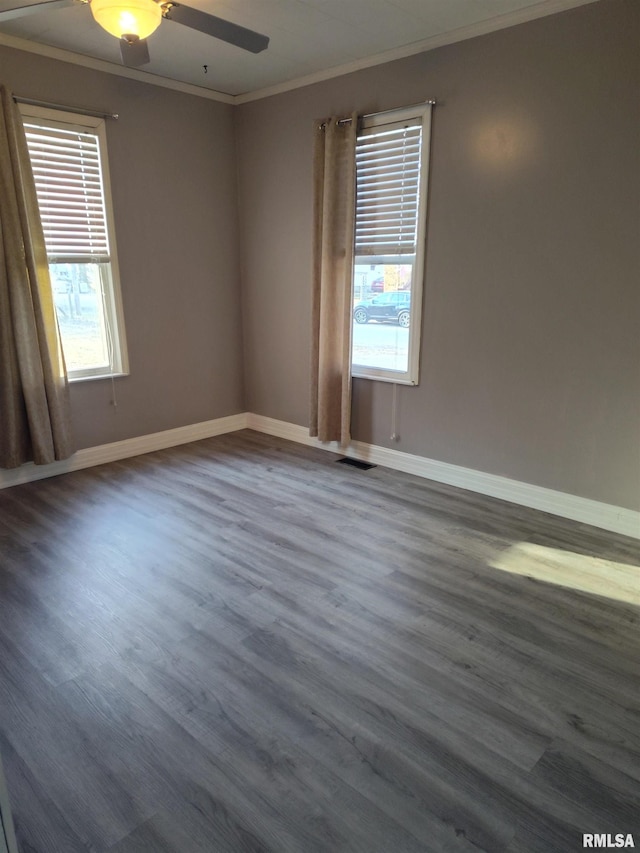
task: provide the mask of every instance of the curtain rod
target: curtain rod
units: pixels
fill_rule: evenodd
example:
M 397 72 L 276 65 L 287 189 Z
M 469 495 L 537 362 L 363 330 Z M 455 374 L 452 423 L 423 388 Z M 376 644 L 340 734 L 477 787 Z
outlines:
M 426 105 L 436 106 L 437 102 L 436 99 L 428 99 L 422 102 L 404 107 L 394 108 L 375 113 L 367 114 L 361 117 L 363 120 L 377 116 L 422 107 Z M 338 125 L 344 125 L 352 123 L 352 117 L 347 117 L 343 119 L 339 119 L 336 123 Z M 325 129 L 326 123 L 322 122 L 319 126 L 319 129 Z
M 41 101 L 14 95 L 14 102 L 34 106 L 52 109 L 63 110 L 71 113 L 106 119 L 118 120 L 119 115 L 115 113 L 104 113 L 82 108 L 63 105 Z

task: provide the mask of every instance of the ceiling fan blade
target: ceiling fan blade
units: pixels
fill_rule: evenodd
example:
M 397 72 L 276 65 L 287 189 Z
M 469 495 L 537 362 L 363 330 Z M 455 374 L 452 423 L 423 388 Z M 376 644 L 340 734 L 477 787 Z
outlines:
M 165 19 L 176 22 L 219 39 L 253 53 L 258 53 L 266 49 L 269 43 L 268 37 L 246 28 L 220 18 L 177 3 L 170 2 L 163 6 L 163 15 Z
M 43 2 L 38 2 L 3 10 L 0 4 L 0 23 L 16 19 L 62 7 L 76 5 L 76 0 L 43 0 Z
M 120 47 L 123 64 L 128 67 L 137 67 L 149 63 L 150 58 L 147 40 L 134 37 L 123 37 L 120 41 Z

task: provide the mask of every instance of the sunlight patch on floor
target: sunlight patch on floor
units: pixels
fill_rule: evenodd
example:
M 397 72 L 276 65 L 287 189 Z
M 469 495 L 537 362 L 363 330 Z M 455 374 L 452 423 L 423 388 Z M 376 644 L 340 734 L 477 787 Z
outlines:
M 522 542 L 514 544 L 491 564 L 494 568 L 560 586 L 633 604 L 640 605 L 640 567 L 585 555 L 561 549 L 544 546 L 533 543 Z

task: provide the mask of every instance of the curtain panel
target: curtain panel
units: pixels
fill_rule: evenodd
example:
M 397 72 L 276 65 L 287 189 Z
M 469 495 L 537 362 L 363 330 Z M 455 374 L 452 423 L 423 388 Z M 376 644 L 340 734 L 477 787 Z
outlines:
M 54 304 L 46 251 L 32 172 L 21 118 L 11 93 L 0 85 L 0 467 L 13 468 L 29 461 L 44 465 L 71 455 L 69 389 Z
M 353 114 L 350 121 L 340 122 L 336 117 L 315 124 L 314 165 L 314 242 L 313 249 L 312 352 L 310 434 L 324 441 L 338 441 L 345 446 L 350 440 L 351 400 L 351 374 L 352 288 L 354 253 L 355 194 L 355 154 L 357 130 L 357 115 Z

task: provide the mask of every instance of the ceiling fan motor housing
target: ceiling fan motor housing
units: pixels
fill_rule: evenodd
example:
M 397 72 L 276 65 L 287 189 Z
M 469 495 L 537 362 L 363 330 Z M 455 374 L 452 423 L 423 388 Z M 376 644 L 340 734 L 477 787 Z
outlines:
M 162 19 L 162 9 L 160 5 L 152 0 L 91 0 L 90 7 L 94 18 L 100 26 L 112 35 L 119 39 L 123 38 L 129 43 L 138 39 L 145 39 L 156 30 Z

